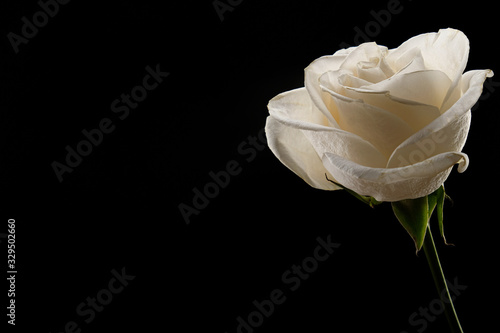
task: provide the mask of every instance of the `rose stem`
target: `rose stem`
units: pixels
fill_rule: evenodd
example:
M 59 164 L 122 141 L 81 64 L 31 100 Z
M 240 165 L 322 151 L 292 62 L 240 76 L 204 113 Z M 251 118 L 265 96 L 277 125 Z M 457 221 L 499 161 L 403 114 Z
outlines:
M 434 281 L 443 305 L 448 322 L 453 333 L 464 333 L 459 322 L 446 282 L 438 256 L 431 232 L 430 227 L 428 225 L 424 241 L 423 247 Z M 446 295 L 443 300 L 443 291 L 446 291 Z

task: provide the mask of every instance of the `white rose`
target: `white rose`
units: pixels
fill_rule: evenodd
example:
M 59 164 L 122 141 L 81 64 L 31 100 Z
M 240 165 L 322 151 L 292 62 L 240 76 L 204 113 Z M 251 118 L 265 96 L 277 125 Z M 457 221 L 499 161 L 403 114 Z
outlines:
M 492 70 L 474 70 L 463 73 L 468 59 L 469 45 L 467 37 L 459 30 L 444 29 L 436 33 L 423 34 L 410 39 L 394 50 L 373 43 L 368 43 L 337 51 L 334 55 L 322 57 L 312 62 L 305 70 L 305 87 L 280 94 L 270 101 L 266 129 L 269 147 L 281 162 L 315 188 L 333 190 L 340 188 L 326 180 L 325 175 L 359 194 L 373 197 L 379 201 L 396 201 L 426 196 L 440 187 L 447 178 L 454 164 L 459 163 L 458 171 L 463 172 L 468 166 L 468 156 L 461 152 L 467 137 L 471 116 L 470 110 L 480 97 L 485 79 L 493 75 Z

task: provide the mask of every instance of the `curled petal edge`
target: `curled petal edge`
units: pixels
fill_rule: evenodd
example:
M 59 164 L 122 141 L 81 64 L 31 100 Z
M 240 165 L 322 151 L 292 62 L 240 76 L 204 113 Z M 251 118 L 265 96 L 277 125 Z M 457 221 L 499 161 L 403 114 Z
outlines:
M 374 197 L 378 201 L 384 201 L 391 202 L 409 199 L 414 199 L 428 195 L 438 189 L 444 182 L 447 178 L 454 164 L 459 164 L 457 169 L 459 173 L 464 172 L 467 168 L 469 161 L 467 154 L 459 152 L 449 152 L 436 155 L 428 159 L 418 163 L 403 167 L 395 168 L 372 168 L 363 166 L 334 154 L 329 153 L 325 153 L 322 158 L 324 166 L 336 180 L 337 182 L 361 195 Z
M 464 74 L 463 79 L 466 86 L 465 92 L 456 103 L 447 110 L 439 117 L 400 144 L 394 151 L 389 159 L 388 165 L 391 165 L 401 150 L 408 146 L 415 144 L 444 128 L 455 121 L 455 120 L 460 118 L 471 109 L 478 100 L 483 90 L 483 84 L 486 79 L 494 75 L 493 71 L 489 70 L 472 70 Z

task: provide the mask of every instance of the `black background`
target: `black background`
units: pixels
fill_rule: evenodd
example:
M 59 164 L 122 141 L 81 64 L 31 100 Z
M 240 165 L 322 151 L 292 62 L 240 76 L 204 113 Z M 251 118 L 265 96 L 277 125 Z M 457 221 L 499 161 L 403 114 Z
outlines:
M 21 32 L 23 15 L 29 18 L 40 9 L 36 1 L 3 1 L 0 8 L 1 62 L 0 127 L 1 232 L 7 232 L 7 218 L 16 219 L 17 306 L 16 327 L 17 331 L 62 332 L 67 322 L 75 321 L 83 332 L 160 331 L 234 333 L 237 329 L 237 318 L 255 310 L 252 301 L 268 299 L 272 289 L 285 290 L 287 299 L 254 332 L 417 332 L 407 321 L 410 315 L 437 297 L 423 252 L 416 257 L 412 241 L 396 219 L 387 203 L 372 210 L 345 193 L 313 190 L 278 161 L 268 149 L 255 150 L 256 155 L 242 154 L 238 147 L 249 148 L 249 137 L 255 137 L 265 125 L 268 101 L 278 93 L 303 86 L 303 70 L 313 59 L 336 52 L 342 42 L 354 44 L 355 26 L 362 30 L 374 19 L 371 13 L 387 8 L 388 1 L 355 2 L 335 1 L 243 1 L 220 19 L 210 0 L 194 2 L 122 1 L 93 2 L 72 0 L 15 54 L 6 34 Z M 446 276 L 468 287 L 455 301 L 465 332 L 481 332 L 496 325 L 498 218 L 497 214 L 499 102 L 495 76 L 473 113 L 471 130 L 464 151 L 470 158 L 470 167 L 462 175 L 453 170 L 445 186 L 454 203 L 445 203 L 446 238 L 456 246 L 444 246 L 435 227 L 434 234 Z M 492 2 L 476 1 L 467 5 L 445 0 L 439 8 L 434 2 L 401 0 L 402 11 L 373 35 L 378 44 L 393 48 L 415 35 L 450 27 L 464 31 L 472 44 L 467 70 L 489 68 L 497 71 L 499 29 Z M 82 130 L 96 128 L 102 118 L 110 118 L 117 128 L 59 183 L 50 163 L 64 162 L 67 144 L 73 148 L 83 139 Z M 123 122 L 111 110 L 110 103 L 142 82 L 146 66 L 157 67 L 170 74 Z M 177 207 L 182 203 L 192 206 L 195 187 L 200 190 L 211 181 L 210 172 L 218 172 L 235 159 L 242 169 L 187 225 Z M 314 252 L 317 237 L 327 238 L 342 245 L 292 293 L 282 279 L 282 274 Z M 136 277 L 88 324 L 74 311 L 78 305 L 108 286 L 114 269 Z M 441 333 L 447 330 L 443 314 L 424 331 Z M 8 285 L 4 284 L 1 307 L 6 311 Z M 5 240 L 1 244 L 6 260 Z

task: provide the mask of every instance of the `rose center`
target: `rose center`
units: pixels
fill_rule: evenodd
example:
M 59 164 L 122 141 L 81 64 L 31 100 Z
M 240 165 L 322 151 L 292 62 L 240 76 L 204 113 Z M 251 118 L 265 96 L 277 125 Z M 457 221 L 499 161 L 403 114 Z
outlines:
M 383 57 L 373 57 L 366 61 L 361 61 L 357 63 L 357 76 L 362 79 L 369 82 L 373 83 L 377 83 L 391 77 L 395 73 L 392 69 L 387 63 Z

